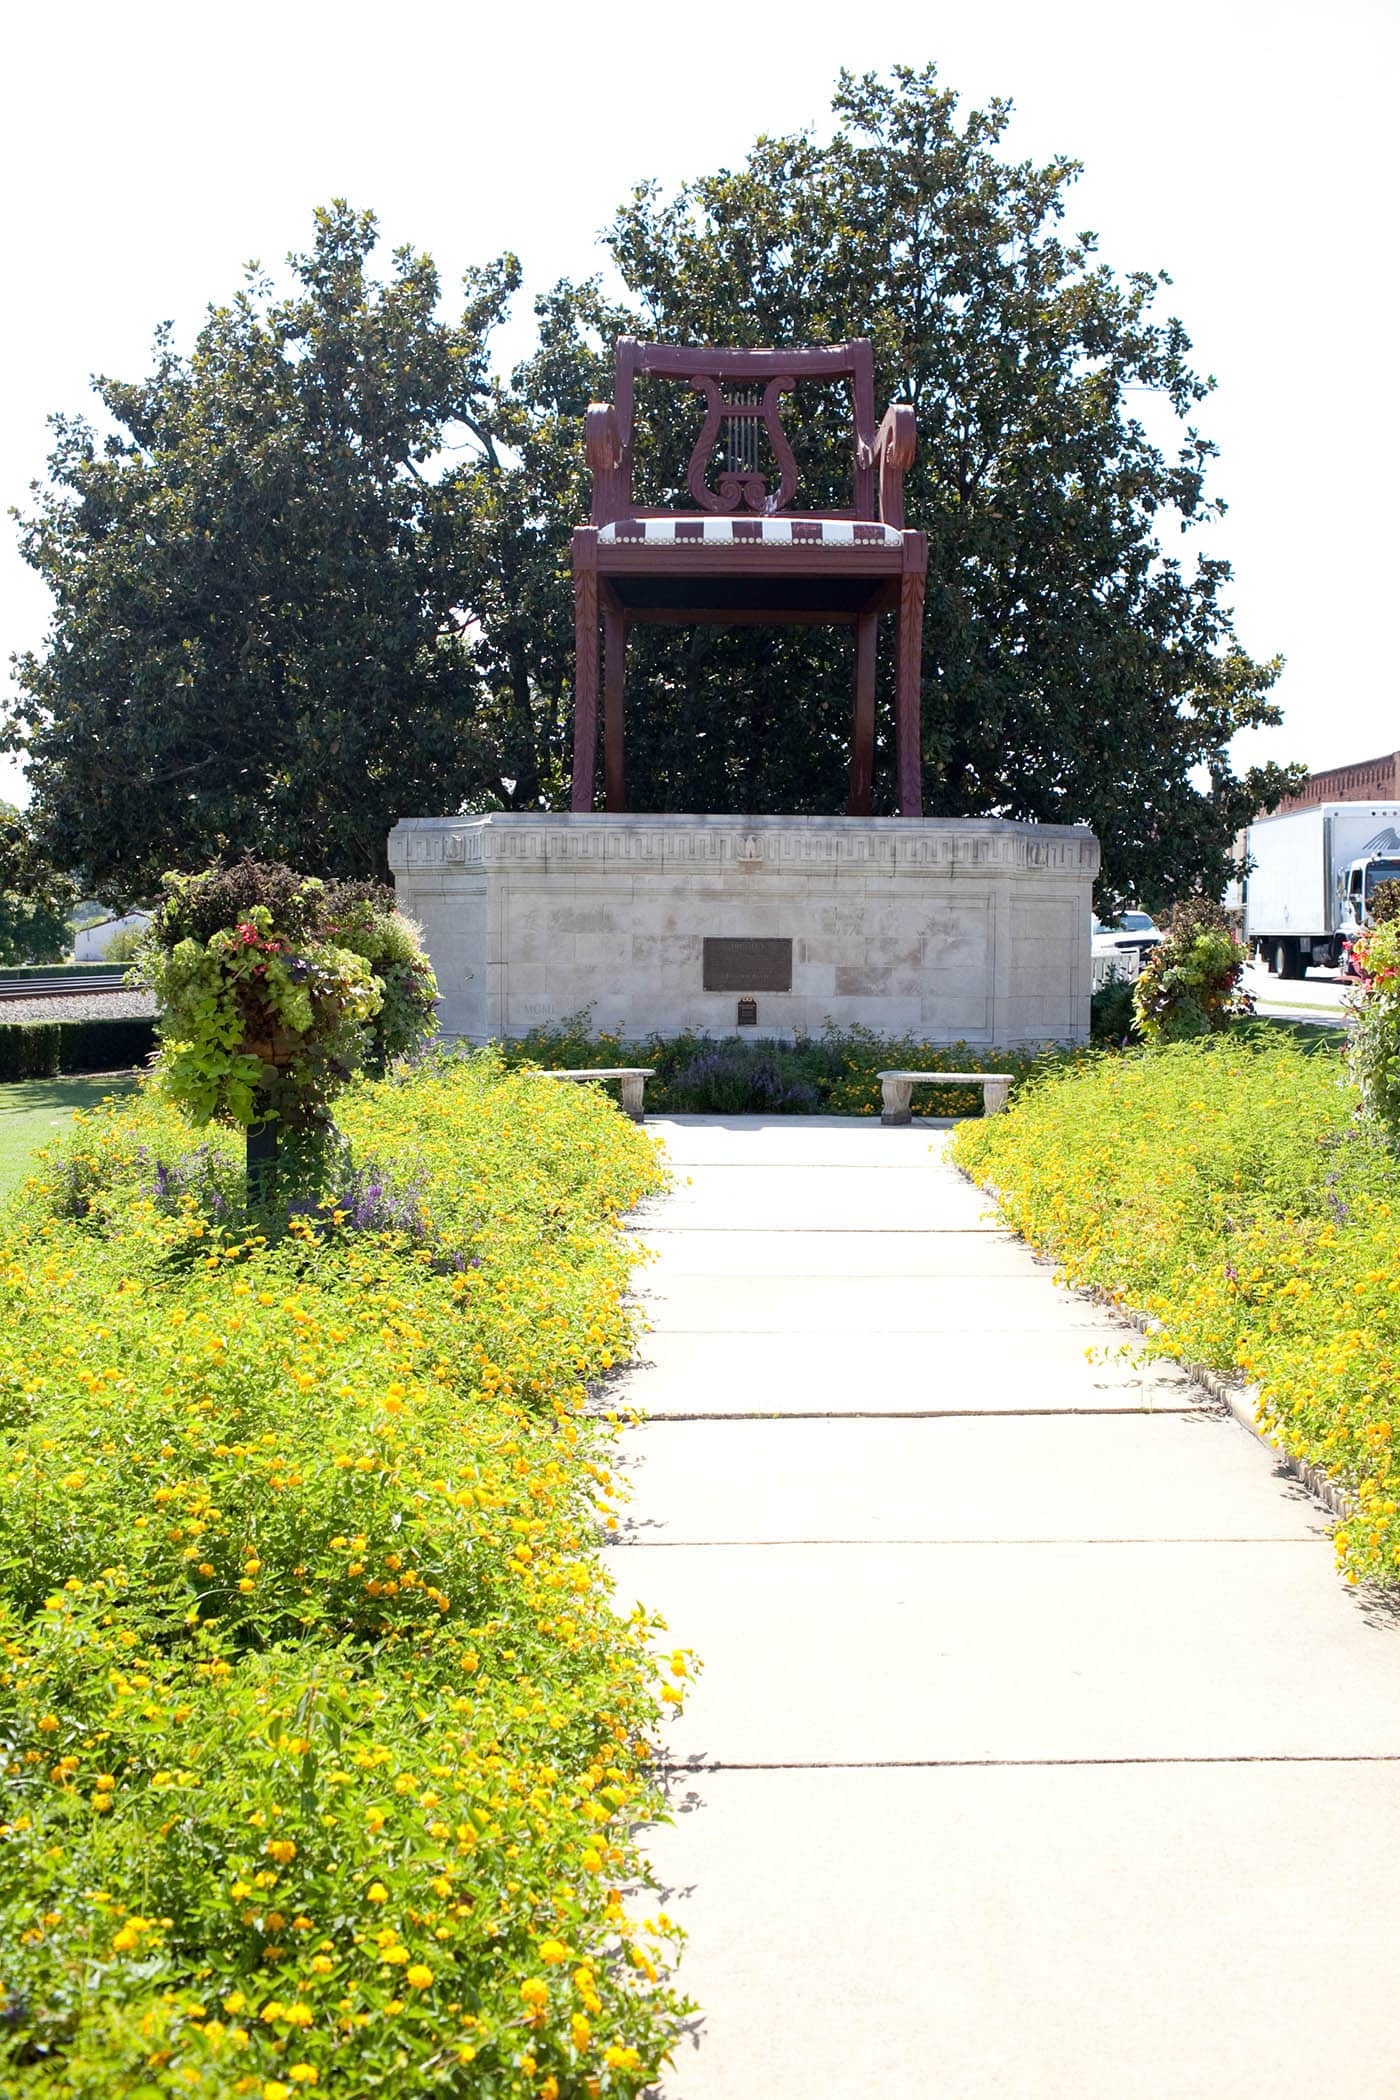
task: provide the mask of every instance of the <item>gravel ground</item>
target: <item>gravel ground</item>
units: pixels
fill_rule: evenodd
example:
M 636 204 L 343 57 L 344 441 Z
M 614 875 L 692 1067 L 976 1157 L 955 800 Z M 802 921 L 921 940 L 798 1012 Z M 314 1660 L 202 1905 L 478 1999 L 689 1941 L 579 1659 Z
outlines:
M 0 1024 L 114 1018 L 153 1017 L 156 1003 L 148 993 L 123 991 L 0 1000 Z

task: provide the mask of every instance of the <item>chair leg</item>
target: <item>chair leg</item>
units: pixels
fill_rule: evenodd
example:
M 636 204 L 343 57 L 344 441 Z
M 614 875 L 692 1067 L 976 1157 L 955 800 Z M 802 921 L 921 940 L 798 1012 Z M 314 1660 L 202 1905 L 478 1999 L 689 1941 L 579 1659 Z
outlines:
M 596 567 L 579 560 L 576 552 L 574 572 L 576 655 L 574 741 L 571 807 L 574 812 L 591 812 L 594 805 L 594 777 L 596 764 L 599 649 L 598 622 L 598 581 Z
M 626 809 L 624 767 L 624 698 L 626 637 L 627 625 L 625 615 L 615 604 L 604 604 L 604 719 L 605 807 L 608 812 L 620 812 Z
M 871 812 L 874 755 L 876 646 L 878 615 L 872 611 L 858 615 L 855 631 L 855 688 L 848 815 L 869 816 Z
M 922 817 L 921 693 L 922 631 L 926 555 L 919 535 L 906 534 L 906 545 L 917 538 L 921 543 L 916 552 L 917 566 L 907 567 L 901 577 L 897 617 L 896 668 L 896 736 L 899 814 L 906 818 Z

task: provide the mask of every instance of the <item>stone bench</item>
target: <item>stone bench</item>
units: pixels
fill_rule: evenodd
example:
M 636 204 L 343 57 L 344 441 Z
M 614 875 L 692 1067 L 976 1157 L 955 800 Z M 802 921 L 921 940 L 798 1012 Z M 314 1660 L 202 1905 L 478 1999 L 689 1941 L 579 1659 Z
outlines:
M 984 1114 L 989 1115 L 1005 1111 L 1013 1075 L 993 1073 L 973 1073 L 930 1071 L 882 1071 L 878 1074 L 882 1087 L 882 1126 L 906 1126 L 912 1122 L 912 1089 L 915 1084 L 954 1086 L 978 1086 L 982 1088 Z
M 570 1068 L 544 1070 L 542 1077 L 578 1083 L 607 1080 L 619 1080 L 622 1110 L 635 1121 L 642 1122 L 644 1114 L 644 1088 L 646 1079 L 652 1075 L 652 1068 Z

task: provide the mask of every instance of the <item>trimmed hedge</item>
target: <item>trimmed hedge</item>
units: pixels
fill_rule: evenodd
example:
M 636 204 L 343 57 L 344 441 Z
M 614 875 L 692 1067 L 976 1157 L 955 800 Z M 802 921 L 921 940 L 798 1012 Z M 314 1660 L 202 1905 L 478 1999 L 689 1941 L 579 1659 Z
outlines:
M 56 964 L 6 965 L 1 973 L 8 979 L 31 981 L 40 984 L 105 975 L 119 976 L 125 966 L 110 964 L 101 959 L 90 962 L 75 962 Z
M 0 1083 L 67 1074 L 118 1070 L 144 1063 L 155 1047 L 155 1022 L 148 1017 L 126 1017 L 0 1024 Z
M 0 1081 L 15 1081 L 56 1076 L 60 1068 L 60 1023 L 27 1023 L 0 1026 Z
M 120 1069 L 144 1063 L 156 1046 L 156 1025 L 153 1019 L 144 1017 L 114 1017 L 60 1022 L 60 1072 L 75 1073 Z

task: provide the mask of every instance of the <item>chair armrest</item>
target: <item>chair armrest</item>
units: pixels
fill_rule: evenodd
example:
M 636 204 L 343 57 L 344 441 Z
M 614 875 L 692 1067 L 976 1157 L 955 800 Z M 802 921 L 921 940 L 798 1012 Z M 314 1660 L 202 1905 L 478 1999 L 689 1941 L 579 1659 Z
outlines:
M 624 448 L 618 417 L 614 405 L 594 403 L 587 408 L 585 422 L 585 442 L 587 462 L 593 477 L 591 524 L 596 527 L 612 523 L 628 514 L 632 505 L 630 448 Z
M 879 514 L 881 521 L 898 529 L 904 528 L 903 475 L 913 462 L 916 451 L 916 431 L 914 410 L 910 404 L 896 403 L 888 409 L 876 433 L 875 454 L 879 477 Z
M 589 468 L 595 477 L 617 471 L 621 465 L 621 441 L 615 408 L 610 404 L 593 403 L 587 408 L 585 420 L 586 457 Z

